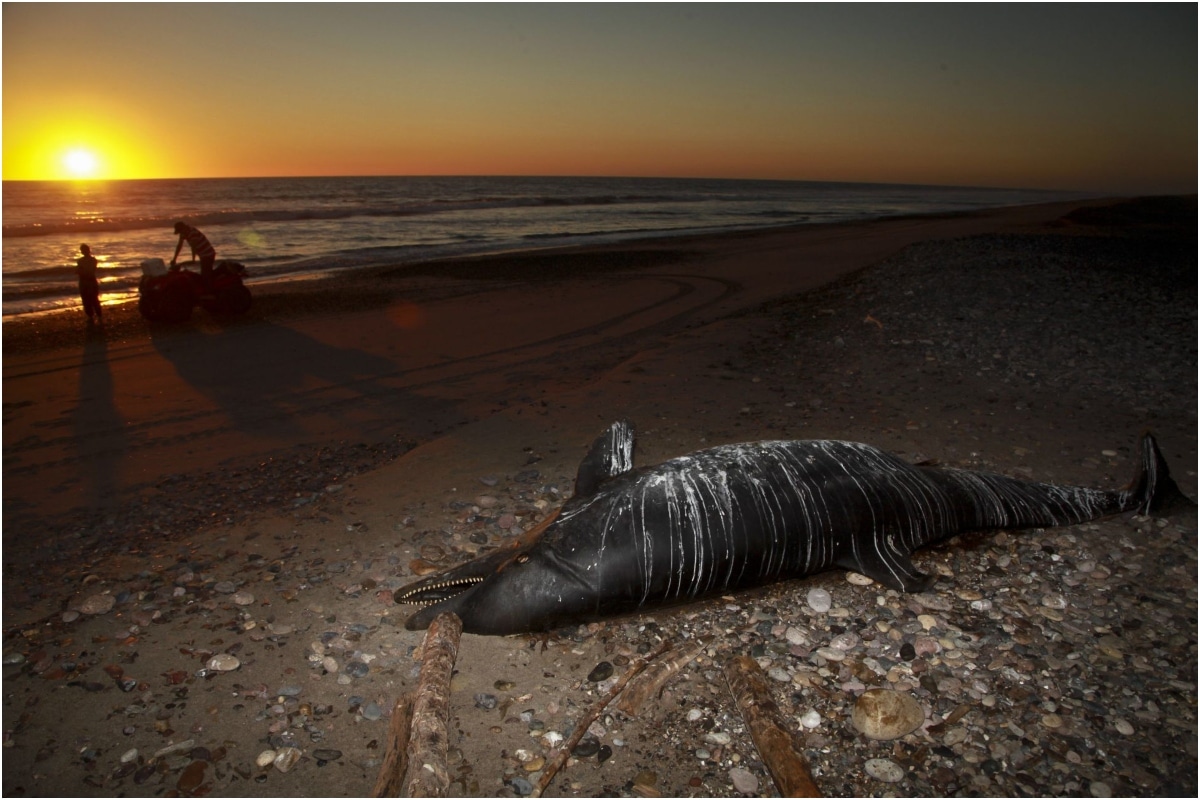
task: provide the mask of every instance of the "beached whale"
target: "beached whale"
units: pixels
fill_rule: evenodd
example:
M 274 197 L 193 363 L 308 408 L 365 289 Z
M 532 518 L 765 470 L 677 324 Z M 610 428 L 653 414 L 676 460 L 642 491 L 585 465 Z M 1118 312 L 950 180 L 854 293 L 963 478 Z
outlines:
M 934 579 L 918 571 L 909 557 L 918 548 L 967 531 L 1068 525 L 1128 511 L 1147 513 L 1182 498 L 1152 435 L 1142 437 L 1138 471 L 1129 487 L 1114 491 L 1028 482 L 994 474 L 931 466 L 914 466 L 866 444 L 835 441 L 772 441 L 719 446 L 640 469 L 633 468 L 634 431 L 628 423 L 618 421 L 594 442 L 578 470 L 574 495 L 550 521 L 488 555 L 396 590 L 395 602 L 427 605 L 405 623 L 410 630 L 424 629 L 442 611 L 456 612 L 468 633 L 500 635 L 547 630 L 815 573 L 835 567 L 856 571 L 894 589 L 911 592 L 927 589 Z

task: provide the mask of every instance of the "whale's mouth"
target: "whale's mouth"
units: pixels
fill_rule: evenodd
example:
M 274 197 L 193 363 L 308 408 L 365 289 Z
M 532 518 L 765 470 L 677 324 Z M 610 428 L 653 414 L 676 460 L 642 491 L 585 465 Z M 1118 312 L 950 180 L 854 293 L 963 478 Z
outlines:
M 410 616 L 404 626 L 410 630 L 426 628 L 439 611 L 449 611 L 463 615 L 486 615 L 494 612 L 470 608 L 477 592 L 486 592 L 487 588 L 476 588 L 505 571 L 508 567 L 527 563 L 530 558 L 529 551 L 557 516 L 557 510 L 540 524 L 526 533 L 475 559 L 419 580 L 395 590 L 392 597 L 395 603 L 423 607 Z M 473 624 L 469 619 L 464 618 L 464 624 Z
M 481 576 L 470 576 L 440 581 L 430 584 L 416 584 L 396 590 L 393 596 L 394 603 L 423 606 L 434 605 L 464 593 L 473 586 L 483 582 L 485 578 Z

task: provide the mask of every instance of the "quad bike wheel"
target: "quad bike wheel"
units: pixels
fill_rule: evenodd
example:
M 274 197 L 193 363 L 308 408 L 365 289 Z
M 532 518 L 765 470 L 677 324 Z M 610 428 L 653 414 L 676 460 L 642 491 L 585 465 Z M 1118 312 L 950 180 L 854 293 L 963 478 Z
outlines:
M 183 322 L 189 320 L 193 309 L 193 299 L 186 287 L 175 283 L 162 285 L 142 286 L 139 299 L 139 311 L 148 320 L 160 322 Z
M 230 284 L 216 290 L 214 297 L 204 303 L 206 309 L 212 313 L 221 314 L 239 315 L 248 311 L 252 303 L 252 297 L 248 288 L 239 282 Z

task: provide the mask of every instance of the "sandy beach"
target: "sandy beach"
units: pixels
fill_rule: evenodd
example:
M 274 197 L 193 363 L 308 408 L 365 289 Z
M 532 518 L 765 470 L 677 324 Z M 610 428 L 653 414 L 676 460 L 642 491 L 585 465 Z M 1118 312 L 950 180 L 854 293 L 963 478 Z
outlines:
M 596 434 L 621 417 L 637 424 L 640 465 L 727 441 L 834 438 L 866 442 L 904 457 L 1060 483 L 1115 489 L 1133 474 L 1138 433 L 1152 428 L 1185 495 L 1196 498 L 1196 209 L 1194 197 L 1132 202 L 1097 201 L 474 258 L 259 288 L 247 318 L 219 321 L 199 310 L 189 325 L 148 328 L 132 306 L 108 307 L 104 332 L 87 332 L 81 312 L 4 323 L 4 795 L 342 796 L 367 794 L 378 774 L 392 703 L 415 683 L 420 633 L 406 631 L 391 592 L 430 568 L 450 566 L 539 523 L 569 495 L 579 460 Z M 724 796 L 777 794 L 720 675 L 730 656 L 751 655 L 764 667 L 826 795 L 1194 796 L 1196 792 L 1196 517 L 1194 507 L 1162 518 L 1125 517 L 1041 532 L 973 534 L 917 554 L 918 566 L 940 577 L 932 591 L 912 596 L 849 582 L 842 572 L 537 638 L 462 637 L 450 722 L 451 795 L 527 795 L 553 749 L 605 687 L 587 677 L 603 661 L 620 671 L 661 641 L 713 640 L 639 716 L 605 712 L 548 796 Z M 855 698 L 870 686 L 906 692 L 927 716 L 916 732 L 886 743 L 862 738 L 848 723 Z M 302 754 L 287 771 L 255 765 L 260 752 L 292 747 Z M 236 671 L 197 674 L 218 653 L 236 657 Z M 889 783 L 865 768 L 870 759 L 888 760 L 900 776 Z

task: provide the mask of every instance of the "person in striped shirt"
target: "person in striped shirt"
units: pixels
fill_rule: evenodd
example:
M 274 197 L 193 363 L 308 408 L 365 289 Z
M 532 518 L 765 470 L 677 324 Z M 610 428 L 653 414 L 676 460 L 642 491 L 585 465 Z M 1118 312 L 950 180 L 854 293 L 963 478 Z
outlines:
M 180 236 L 175 253 L 170 265 L 174 268 L 185 241 L 190 245 L 193 260 L 199 257 L 201 266 L 201 275 L 206 291 L 211 293 L 213 288 L 212 279 L 212 273 L 216 255 L 215 249 L 204 234 L 199 229 L 180 221 L 175 223 L 174 232 Z

